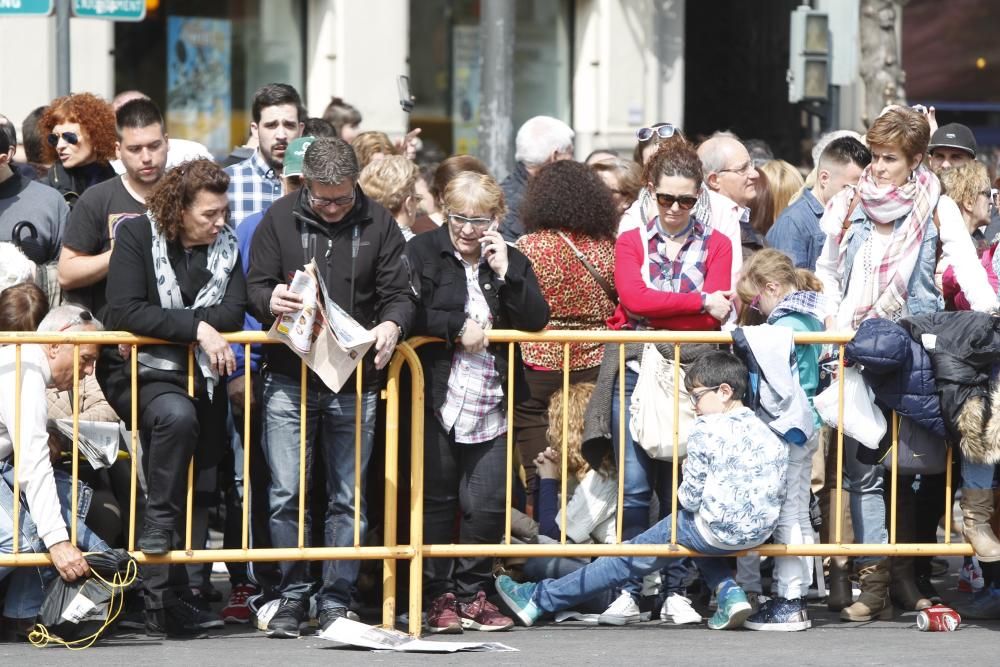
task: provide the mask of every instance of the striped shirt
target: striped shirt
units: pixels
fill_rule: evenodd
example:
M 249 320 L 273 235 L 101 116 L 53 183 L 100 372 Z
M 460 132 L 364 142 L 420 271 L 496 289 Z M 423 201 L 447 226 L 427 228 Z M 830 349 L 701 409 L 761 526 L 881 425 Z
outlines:
M 258 149 L 249 158 L 224 169 L 230 178 L 228 193 L 232 224 L 237 227 L 252 214 L 266 210 L 272 203 L 282 196 L 282 187 L 280 176 L 265 162 Z

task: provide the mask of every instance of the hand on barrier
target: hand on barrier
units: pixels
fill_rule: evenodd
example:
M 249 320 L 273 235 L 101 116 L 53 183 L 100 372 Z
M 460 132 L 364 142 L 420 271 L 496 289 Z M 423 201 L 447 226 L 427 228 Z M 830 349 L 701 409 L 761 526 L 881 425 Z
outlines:
M 202 321 L 198 324 L 197 335 L 199 344 L 209 358 L 212 369 L 220 375 L 227 375 L 233 373 L 236 367 L 235 356 L 228 342 L 219 332 L 206 322 Z
M 63 541 L 53 545 L 49 550 L 54 566 L 63 580 L 70 582 L 90 574 L 90 566 L 78 549 L 68 541 Z
M 376 355 L 374 360 L 377 369 L 383 369 L 391 358 L 398 340 L 400 331 L 398 325 L 392 321 L 384 321 L 371 330 L 375 337 L 375 343 Z

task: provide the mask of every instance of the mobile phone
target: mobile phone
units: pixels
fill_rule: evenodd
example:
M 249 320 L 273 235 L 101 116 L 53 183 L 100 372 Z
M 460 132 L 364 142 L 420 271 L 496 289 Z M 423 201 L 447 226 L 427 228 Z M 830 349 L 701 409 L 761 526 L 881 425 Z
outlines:
M 929 112 L 926 106 L 921 104 L 916 104 L 911 106 L 912 110 L 925 115 Z
M 409 113 L 411 112 L 414 106 L 414 99 L 411 94 L 410 89 L 410 84 L 408 76 L 404 75 L 400 75 L 397 80 L 397 84 L 400 104 L 404 112 Z
M 499 221 L 493 221 L 489 226 L 484 234 L 487 232 L 494 232 L 498 230 L 499 226 Z M 489 240 L 481 237 L 480 242 L 482 250 L 485 250 L 486 245 L 489 243 Z

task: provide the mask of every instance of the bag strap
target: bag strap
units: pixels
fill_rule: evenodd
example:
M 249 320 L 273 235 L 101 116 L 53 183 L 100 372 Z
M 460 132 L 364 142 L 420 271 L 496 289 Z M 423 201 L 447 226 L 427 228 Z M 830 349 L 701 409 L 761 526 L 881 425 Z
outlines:
M 842 230 L 847 231 L 851 225 L 851 215 L 861 201 L 861 197 L 860 193 L 857 193 L 850 204 L 842 222 Z
M 940 230 L 940 223 L 937 206 L 935 206 L 932 219 L 933 224 L 937 232 L 936 245 L 936 256 L 935 267 L 940 263 L 943 252 L 943 248 Z
M 559 236 L 571 249 L 577 258 L 603 290 L 616 307 L 619 303 L 618 295 L 607 279 L 603 276 L 589 260 L 562 231 L 556 231 Z

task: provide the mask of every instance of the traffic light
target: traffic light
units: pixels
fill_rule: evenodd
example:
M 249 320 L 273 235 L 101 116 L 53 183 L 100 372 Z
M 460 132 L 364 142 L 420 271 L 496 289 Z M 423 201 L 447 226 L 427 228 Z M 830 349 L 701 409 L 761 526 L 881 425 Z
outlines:
M 789 88 L 789 102 L 794 103 L 806 100 L 827 100 L 830 82 L 830 66 L 831 44 L 828 13 L 815 10 L 804 4 L 792 11 L 791 18 L 788 80 Z

